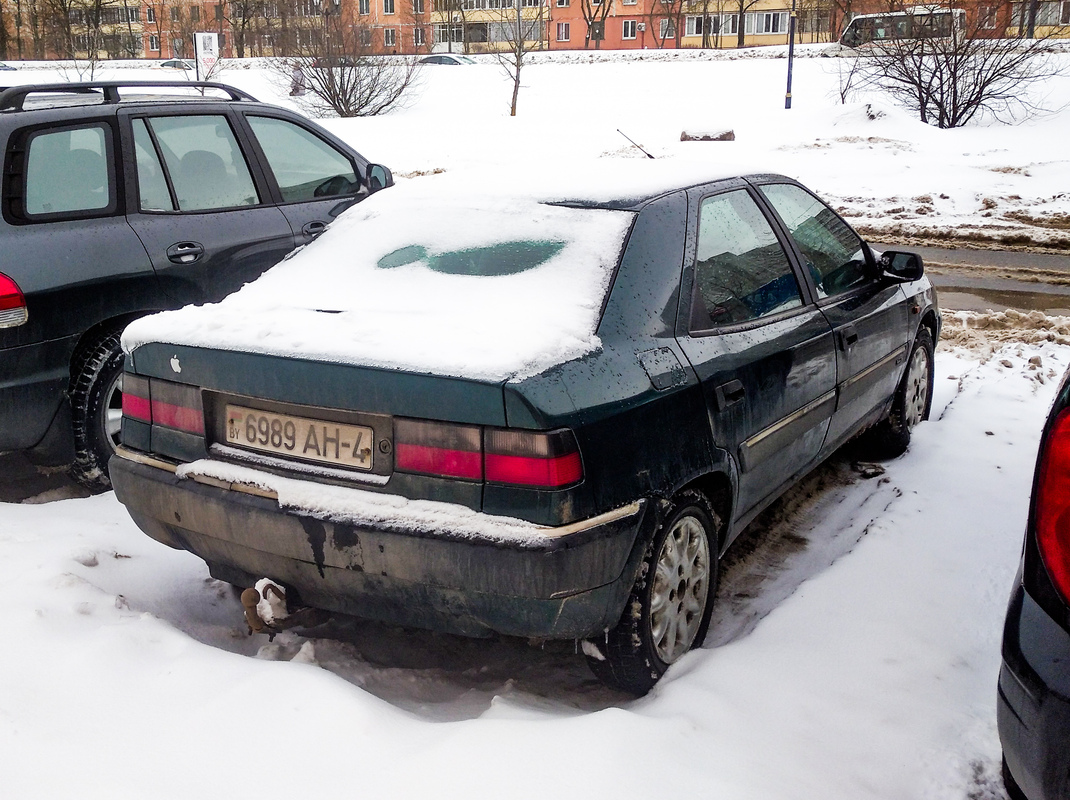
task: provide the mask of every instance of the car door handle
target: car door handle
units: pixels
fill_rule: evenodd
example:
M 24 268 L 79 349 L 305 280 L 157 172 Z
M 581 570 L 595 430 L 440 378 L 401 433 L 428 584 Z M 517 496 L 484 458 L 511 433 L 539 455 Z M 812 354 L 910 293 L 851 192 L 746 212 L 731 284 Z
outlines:
M 858 335 L 853 326 L 849 325 L 841 328 L 839 332 L 841 349 L 845 351 L 858 340 Z
M 328 223 L 322 221 L 316 220 L 307 223 L 303 226 L 302 231 L 303 234 L 310 237 L 315 237 L 323 233 L 326 229 Z
M 745 389 L 741 381 L 737 379 L 718 386 L 715 388 L 715 398 L 717 410 L 722 411 L 742 401 L 745 396 Z
M 178 264 L 188 264 L 193 263 L 200 259 L 205 252 L 203 245 L 195 242 L 181 242 L 171 245 L 166 251 L 166 255 L 171 262 Z

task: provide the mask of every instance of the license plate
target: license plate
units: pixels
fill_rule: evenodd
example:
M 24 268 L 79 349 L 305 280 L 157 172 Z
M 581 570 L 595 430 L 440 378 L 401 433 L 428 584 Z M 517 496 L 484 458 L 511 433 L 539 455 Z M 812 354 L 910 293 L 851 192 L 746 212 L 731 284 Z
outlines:
M 274 413 L 235 405 L 226 405 L 226 442 L 247 449 L 315 462 L 366 470 L 372 469 L 374 432 L 372 428 Z

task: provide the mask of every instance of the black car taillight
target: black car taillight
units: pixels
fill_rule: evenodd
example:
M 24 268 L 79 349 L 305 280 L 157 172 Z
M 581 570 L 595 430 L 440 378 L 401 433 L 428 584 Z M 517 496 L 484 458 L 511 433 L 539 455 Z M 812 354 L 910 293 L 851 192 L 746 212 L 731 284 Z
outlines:
M 16 327 L 25 323 L 28 319 L 27 305 L 24 296 L 15 281 L 0 272 L 0 328 Z
M 1070 409 L 1065 409 L 1056 417 L 1044 445 L 1038 472 L 1034 517 L 1037 541 L 1041 557 L 1052 582 L 1065 601 L 1070 602 Z
M 401 471 L 482 481 L 483 473 L 481 431 L 480 427 L 399 418 L 395 420 L 394 432 L 395 468 Z
M 197 387 L 160 380 L 148 379 L 126 373 L 123 380 L 123 415 L 129 418 L 202 436 L 205 432 L 202 398 Z
M 567 429 L 548 433 L 497 429 L 487 429 L 485 433 L 485 474 L 487 482 L 543 488 L 559 488 L 579 482 L 583 476 L 582 463 L 574 435 Z

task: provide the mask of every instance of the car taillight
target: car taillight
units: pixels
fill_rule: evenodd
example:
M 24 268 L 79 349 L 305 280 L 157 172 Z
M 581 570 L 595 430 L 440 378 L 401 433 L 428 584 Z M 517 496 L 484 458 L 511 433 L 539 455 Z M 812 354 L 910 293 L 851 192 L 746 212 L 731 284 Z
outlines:
M 15 281 L 0 272 L 0 328 L 14 327 L 24 324 L 28 319 L 28 312 L 25 298 Z
M 125 372 L 123 382 L 123 416 L 197 435 L 204 435 L 204 418 L 201 394 L 197 387 L 160 380 L 147 379 Z
M 123 377 L 122 392 L 122 413 L 124 417 L 148 423 L 152 422 L 149 381 L 145 378 L 126 373 Z
M 546 433 L 497 429 L 487 429 L 485 433 L 485 475 L 488 482 L 544 488 L 558 488 L 579 482 L 583 475 L 582 464 L 574 435 L 568 429 Z
M 476 480 L 483 480 L 481 431 L 479 427 L 422 421 L 400 418 L 395 420 L 394 434 L 395 468 L 400 471 Z
M 1070 409 L 1065 409 L 1056 417 L 1044 446 L 1039 468 L 1035 506 L 1035 520 L 1036 534 L 1041 557 L 1053 583 L 1064 599 L 1070 602 Z

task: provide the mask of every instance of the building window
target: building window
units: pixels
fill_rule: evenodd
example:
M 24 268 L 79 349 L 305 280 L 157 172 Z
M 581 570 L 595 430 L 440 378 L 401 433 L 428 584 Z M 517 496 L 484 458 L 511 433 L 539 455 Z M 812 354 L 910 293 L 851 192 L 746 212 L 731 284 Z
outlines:
M 738 33 L 738 15 L 724 15 L 720 17 L 720 33 L 726 35 L 734 35 Z
M 366 15 L 370 14 L 370 0 L 359 0 L 358 11 L 359 15 Z
M 153 52 L 159 52 L 160 48 L 160 39 L 158 35 L 149 35 L 149 50 Z
M 637 34 L 636 32 L 637 20 L 624 20 L 622 28 L 622 39 L 627 40 L 632 40 L 636 39 Z
M 190 20 L 197 23 L 200 19 L 200 7 L 195 5 L 189 7 L 190 16 Z
M 664 18 L 660 20 L 660 39 L 665 40 L 671 38 L 675 38 L 675 25 L 673 20 Z
M 425 5 L 424 0 L 412 0 L 412 9 L 413 13 L 418 14 L 423 14 L 425 11 Z
M 685 36 L 701 36 L 705 34 L 709 34 L 714 35 L 718 33 L 718 29 L 719 17 L 687 16 Z
M 414 45 L 418 47 L 424 46 L 426 44 L 425 31 L 422 27 L 415 27 L 413 33 Z
M 371 46 L 372 42 L 372 30 L 363 26 L 360 30 L 360 41 L 362 46 L 367 47 Z
M 384 14 L 395 14 L 395 0 L 383 0 L 383 10 Z
M 569 7 L 570 0 L 556 0 L 556 7 Z
M 215 16 L 215 20 L 223 20 L 223 4 L 216 4 L 214 8 Z
M 394 47 L 396 44 L 396 30 L 388 28 L 384 30 L 384 45 L 387 47 Z
M 146 10 L 146 16 L 147 22 L 152 23 L 156 23 L 156 13 L 155 8 L 150 6 Z
M 180 17 L 180 8 L 173 6 L 169 8 L 170 22 L 175 22 L 179 21 Z
M 639 0 L 622 0 L 622 4 L 625 5 L 636 5 L 638 1 Z
M 556 29 L 557 35 L 556 40 L 560 42 L 565 42 L 569 41 L 570 35 L 570 24 L 566 22 L 559 22 Z

